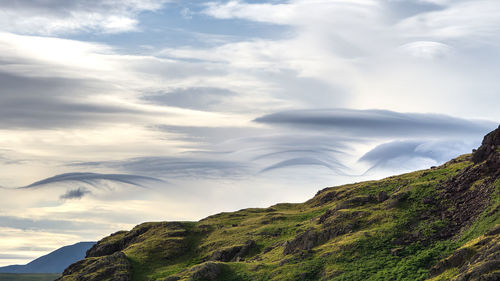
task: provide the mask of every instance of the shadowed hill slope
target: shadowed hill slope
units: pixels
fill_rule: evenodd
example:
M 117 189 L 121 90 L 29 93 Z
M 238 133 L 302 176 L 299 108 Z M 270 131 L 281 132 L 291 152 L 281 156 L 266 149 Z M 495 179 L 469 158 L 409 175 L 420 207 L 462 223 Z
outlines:
M 500 280 L 500 215 L 500 128 L 486 136 L 480 148 L 472 154 L 461 156 L 438 167 L 383 179 L 323 189 L 307 202 L 298 204 L 279 204 L 263 209 L 246 209 L 230 213 L 220 213 L 195 222 L 161 222 L 140 224 L 130 231 L 121 231 L 101 240 L 87 252 L 87 258 L 68 267 L 59 281 L 86 280 L 142 281 L 209 280 L 451 280 Z
M 15 265 L 0 267 L 0 273 L 61 273 L 68 265 L 85 257 L 86 251 L 93 246 L 96 242 L 81 242 L 71 245 L 62 247 L 48 254 L 36 259 L 25 265 Z

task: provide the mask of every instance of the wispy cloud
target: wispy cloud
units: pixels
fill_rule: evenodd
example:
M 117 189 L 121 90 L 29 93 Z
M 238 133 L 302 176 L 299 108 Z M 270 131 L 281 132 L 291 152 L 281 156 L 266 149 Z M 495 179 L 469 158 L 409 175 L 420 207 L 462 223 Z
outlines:
M 96 32 L 113 33 L 131 31 L 136 31 L 138 23 L 137 15 L 144 11 L 154 11 L 160 9 L 163 3 L 168 2 L 168 0 L 128 0 L 122 1 L 110 0 L 100 1 L 94 0 L 88 1 L 63 1 L 59 0 L 41 1 L 28 0 L 30 1 L 5 1 L 0 4 L 2 11 L 2 17 L 0 21 L 0 29 L 7 31 L 18 32 L 28 34 L 38 34 L 51 35 L 63 33 L 88 32 Z
M 486 121 L 473 121 L 444 115 L 434 114 L 412 113 L 401 113 L 384 110 L 321 109 L 313 110 L 300 110 L 280 112 L 260 117 L 255 120 L 256 122 L 277 125 L 282 125 L 306 129 L 317 130 L 331 129 L 344 133 L 344 135 L 355 135 L 362 138 L 373 137 L 441 137 L 446 134 L 448 136 L 480 135 L 488 131 L 495 126 L 496 122 Z
M 66 173 L 64 174 L 58 175 L 42 180 L 32 183 L 24 188 L 31 188 L 58 182 L 69 182 L 69 181 L 86 183 L 92 185 L 96 185 L 99 180 L 106 180 L 128 184 L 134 185 L 141 186 L 141 182 L 151 182 L 162 181 L 155 178 L 135 175 L 123 174 L 110 174 L 88 173 Z M 81 193 L 83 191 L 76 190 Z

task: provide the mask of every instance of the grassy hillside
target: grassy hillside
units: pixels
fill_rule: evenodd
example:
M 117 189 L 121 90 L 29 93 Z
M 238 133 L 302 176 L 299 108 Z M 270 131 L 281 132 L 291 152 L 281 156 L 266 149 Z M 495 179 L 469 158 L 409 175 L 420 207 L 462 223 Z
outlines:
M 230 213 L 223 213 L 208 217 L 198 222 L 168 222 L 144 223 L 129 231 L 118 232 L 102 240 L 86 253 L 88 258 L 69 267 L 60 280 L 135 280 L 139 281 L 160 280 L 412 280 L 500 280 L 500 259 L 498 255 L 500 235 L 500 129 L 486 136 L 483 144 L 474 154 L 464 155 L 439 167 L 391 177 L 378 181 L 372 181 L 327 188 L 318 192 L 310 201 L 298 204 L 279 204 L 263 209 L 246 209 Z
M 16 274 L 0 273 L 0 280 L 3 281 L 53 281 L 58 278 L 61 274 Z

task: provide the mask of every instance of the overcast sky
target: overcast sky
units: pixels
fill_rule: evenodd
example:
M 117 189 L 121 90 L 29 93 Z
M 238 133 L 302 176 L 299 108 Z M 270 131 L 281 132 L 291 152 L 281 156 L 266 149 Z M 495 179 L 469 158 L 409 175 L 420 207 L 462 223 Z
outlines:
M 485 134 L 498 126 L 500 97 L 500 2 L 496 0 L 257 0 L 250 1 L 146 0 L 14 0 L 0 2 L 0 190 L 0 265 L 24 263 L 55 248 L 80 241 L 96 240 L 107 234 L 150 220 L 194 220 L 218 212 L 258 206 L 263 207 L 282 201 L 303 202 L 323 187 L 381 177 L 437 165 L 477 147 Z

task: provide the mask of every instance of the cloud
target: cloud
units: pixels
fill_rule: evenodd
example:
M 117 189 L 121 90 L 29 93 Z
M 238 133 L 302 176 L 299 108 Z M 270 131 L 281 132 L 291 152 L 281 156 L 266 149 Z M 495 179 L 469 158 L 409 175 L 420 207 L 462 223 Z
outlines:
M 277 24 L 289 24 L 291 20 L 296 13 L 296 8 L 294 5 L 286 4 L 272 4 L 264 3 L 250 4 L 239 1 L 228 1 L 224 3 L 211 2 L 207 4 L 207 8 L 203 12 L 208 15 L 220 19 L 227 19 L 238 18 Z
M 87 162 L 75 163 L 71 165 L 74 167 L 106 167 L 128 172 L 138 173 L 166 179 L 175 178 L 189 178 L 193 179 L 214 178 L 218 179 L 223 178 L 243 177 L 247 175 L 249 165 L 243 162 L 235 161 L 228 161 L 220 159 L 192 158 L 187 156 L 183 157 L 144 157 L 128 159 L 117 161 Z M 110 175 L 112 180 L 124 182 L 131 182 L 142 179 L 134 176 L 127 176 L 132 178 L 122 178 L 122 176 Z M 143 179 L 152 179 L 145 177 Z
M 87 221 L 88 222 L 70 220 L 56 219 L 45 219 L 47 218 L 40 219 L 26 218 L 15 216 L 0 216 L 0 221 L 3 226 L 8 226 L 12 228 L 23 230 L 43 230 L 48 231 L 46 230 L 73 231 L 82 230 L 90 228 L 99 228 L 103 229 L 106 228 L 106 225 L 102 223 Z
M 400 22 L 398 26 L 402 31 L 407 32 L 407 36 L 421 37 L 423 36 L 444 39 L 466 40 L 469 41 L 467 45 L 473 45 L 482 44 L 483 40 L 497 36 L 500 32 L 498 28 L 500 21 L 498 14 L 500 11 L 500 4 L 496 1 L 490 1 L 481 0 L 477 1 L 458 1 L 452 5 L 451 4 L 441 11 L 437 11 L 416 15 Z M 446 1 L 435 1 L 438 2 L 448 2 Z
M 442 43 L 430 41 L 415 41 L 417 42 L 407 43 L 400 47 L 401 51 L 409 54 L 417 58 L 430 59 L 436 59 L 443 58 L 449 55 L 454 50 L 450 46 Z
M 163 0 L 126 0 L 122 1 L 114 0 L 84 0 L 71 1 L 57 0 L 42 1 L 32 0 L 26 1 L 2 1 L 0 5 L 2 12 L 2 16 L 0 20 L 0 30 L 26 34 L 34 34 L 51 35 L 65 33 L 88 32 L 119 33 L 119 32 L 136 31 L 138 23 L 137 17 L 141 12 L 148 11 L 155 11 L 161 8 L 163 4 L 169 1 Z
M 327 168 L 337 173 L 341 173 L 341 171 L 336 167 L 334 166 L 342 166 L 338 163 L 336 163 L 330 164 L 325 162 L 318 159 L 305 157 L 303 158 L 294 158 L 286 160 L 280 162 L 265 168 L 260 171 L 261 173 L 266 172 L 277 169 L 294 166 L 322 166 Z
M 237 94 L 225 88 L 199 87 L 194 87 L 192 88 L 187 88 L 175 89 L 169 92 L 163 93 L 156 93 L 144 96 L 143 99 L 146 101 L 152 102 L 156 104 L 195 109 L 204 110 L 215 110 L 213 109 L 224 110 L 227 106 L 227 101 Z
M 60 196 L 60 199 L 80 199 L 87 194 L 90 194 L 91 192 L 85 189 L 80 187 L 80 188 L 72 190 L 69 190 L 65 193 Z
M 32 183 L 24 188 L 31 188 L 54 183 L 71 181 L 82 182 L 91 185 L 96 185 L 99 180 L 105 180 L 123 183 L 138 186 L 142 186 L 142 182 L 157 182 L 161 180 L 155 178 L 143 176 L 123 174 L 109 174 L 87 173 L 67 173 L 58 175 L 42 180 Z M 70 196 L 70 193 L 74 195 L 81 193 L 81 190 L 76 190 L 68 191 L 68 196 Z
M 358 161 L 370 163 L 371 167 L 368 171 L 379 169 L 394 170 L 396 171 L 418 169 L 426 166 L 423 165 L 437 165 L 463 154 L 470 153 L 472 147 L 477 147 L 480 143 L 479 141 L 463 140 L 445 140 L 433 141 L 409 140 L 407 141 L 394 141 L 381 144 L 370 150 L 361 157 Z
M 138 116 L 145 113 L 139 110 L 94 102 L 83 97 L 82 91 L 90 89 L 99 89 L 103 91 L 108 87 L 101 82 L 87 79 L 27 77 L 0 72 L 0 82 L 4 87 L 0 96 L 0 117 L 3 121 L 0 127 L 1 129 L 18 128 L 50 128 L 73 127 L 94 124 L 99 121 L 103 123 L 111 122 L 130 116 Z M 67 93 L 72 93 L 75 99 L 67 99 Z
M 303 129 L 320 130 L 328 129 L 344 132 L 348 135 L 360 137 L 436 137 L 464 135 L 475 136 L 481 136 L 495 126 L 496 123 L 487 121 L 474 121 L 438 114 L 410 113 L 401 113 L 385 110 L 364 110 L 342 109 L 319 109 L 315 110 L 299 110 L 279 112 L 263 116 L 254 120 L 255 122 L 272 125 L 298 127 Z

